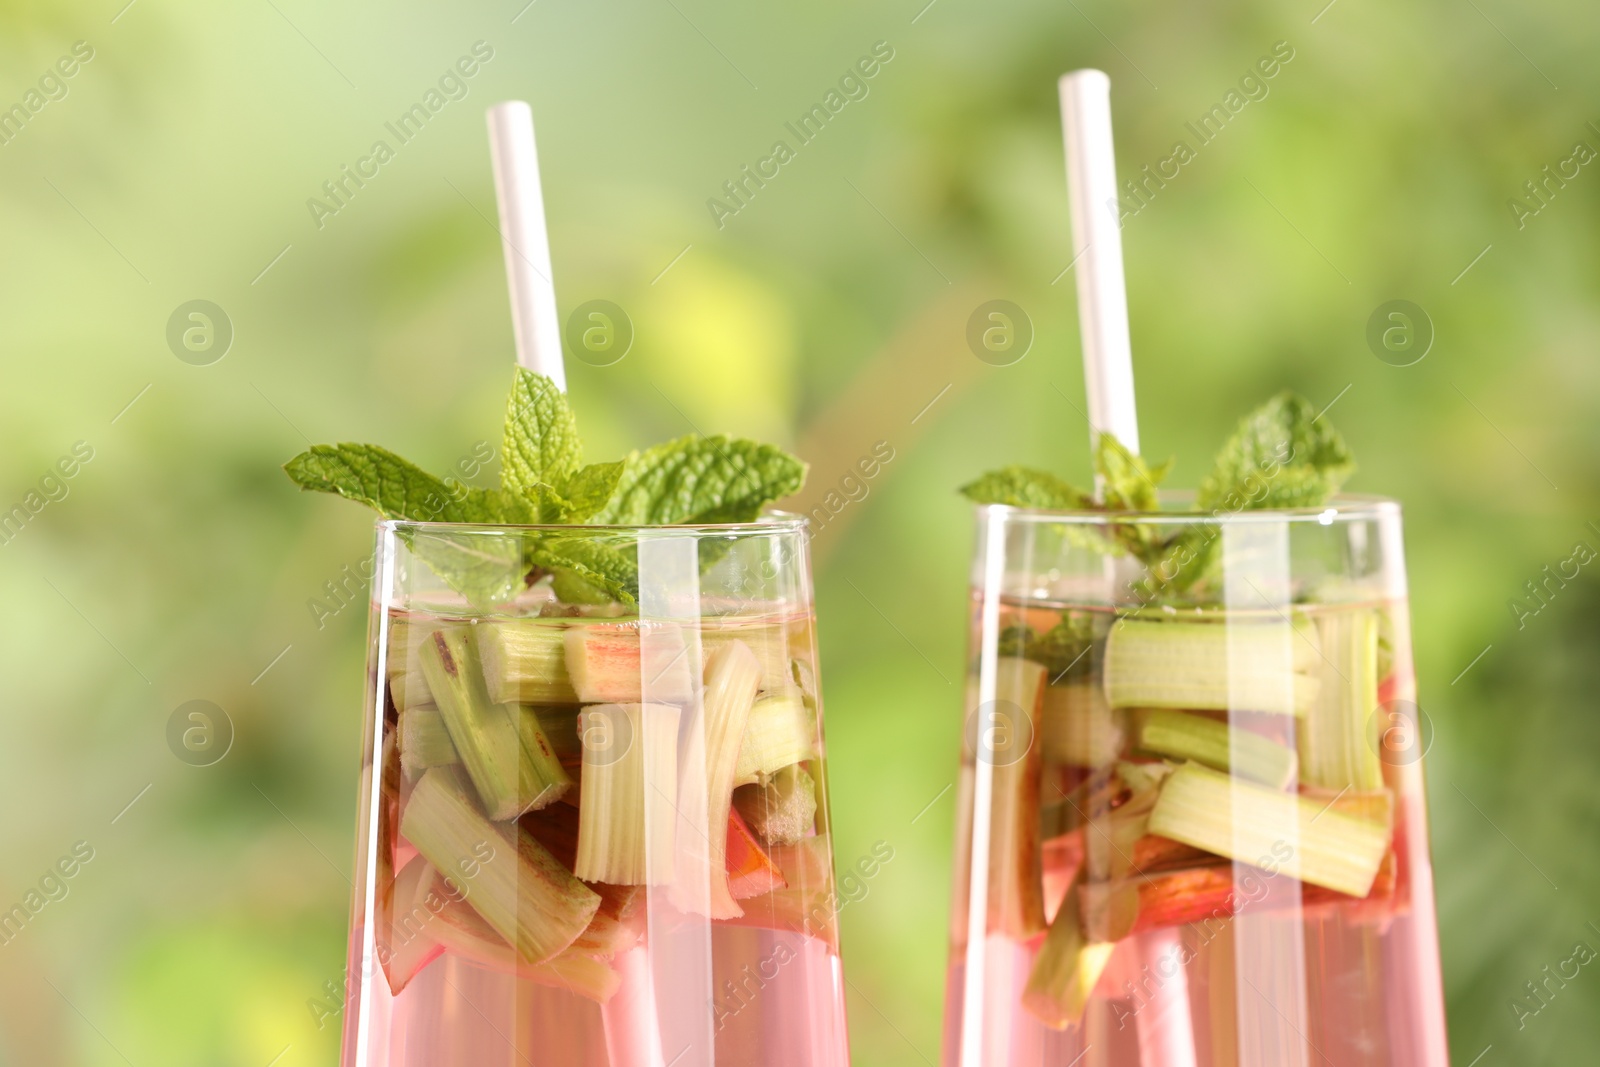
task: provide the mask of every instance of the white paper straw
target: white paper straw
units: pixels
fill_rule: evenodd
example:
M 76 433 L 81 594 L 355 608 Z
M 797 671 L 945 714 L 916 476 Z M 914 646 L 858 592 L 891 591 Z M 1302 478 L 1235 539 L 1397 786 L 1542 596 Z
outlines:
M 508 101 L 493 106 L 487 111 L 492 163 L 512 312 L 517 363 L 553 380 L 560 389 L 566 388 L 560 331 L 531 109 L 525 101 Z
M 1139 445 L 1114 160 L 1108 75 L 1098 70 L 1084 69 L 1064 75 L 1059 81 L 1072 229 L 1077 259 L 1076 282 L 1092 445 L 1100 432 L 1111 432 L 1131 451 L 1138 453 Z

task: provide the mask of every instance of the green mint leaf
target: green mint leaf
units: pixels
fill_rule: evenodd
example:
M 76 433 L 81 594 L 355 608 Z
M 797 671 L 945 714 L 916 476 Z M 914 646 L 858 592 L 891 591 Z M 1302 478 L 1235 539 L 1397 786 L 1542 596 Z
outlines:
M 366 504 L 388 519 L 466 523 L 500 522 L 499 514 L 488 500 L 429 474 L 386 449 L 372 445 L 343 443 L 336 445 L 317 445 L 293 458 L 283 466 L 291 479 L 304 490 L 333 493 Z
M 1130 451 L 1112 433 L 1101 433 L 1097 440 L 1094 459 L 1097 472 L 1100 476 L 1104 507 L 1113 511 L 1157 511 L 1160 507 L 1158 486 L 1172 467 L 1171 460 L 1152 468 L 1137 454 Z M 1149 525 L 1140 523 L 1118 523 L 1107 531 L 1133 556 L 1148 565 L 1160 557 L 1163 541 L 1157 530 Z
M 611 500 L 591 518 L 593 522 L 611 524 L 663 525 L 747 522 L 755 519 L 766 504 L 796 492 L 804 482 L 806 465 L 777 447 L 722 435 L 707 437 L 689 435 L 628 456 Z
M 1131 452 L 1112 433 L 1100 433 L 1095 451 L 1095 467 L 1102 480 L 1104 505 L 1107 509 L 1117 511 L 1156 511 L 1160 508 L 1158 486 L 1172 467 L 1171 459 L 1155 468 L 1149 467 L 1141 456 Z
M 1020 466 L 1010 466 L 984 474 L 958 491 L 977 504 L 996 504 L 1053 510 L 1080 510 L 1097 506 L 1091 497 L 1051 473 Z
M 587 533 L 570 535 L 551 531 L 538 537 L 530 553 L 531 562 L 541 569 L 554 572 L 558 595 L 566 602 L 595 602 L 592 591 L 598 591 L 629 606 L 636 603 L 638 580 L 636 548 L 633 544 L 608 544 Z
M 366 504 L 386 518 L 419 522 L 464 523 L 478 524 L 525 521 L 526 505 L 496 490 L 477 489 L 438 479 L 386 449 L 371 444 L 318 445 L 285 463 L 285 470 L 301 489 L 333 493 Z M 401 535 L 444 581 L 474 603 L 489 604 L 511 598 L 521 586 L 516 577 L 521 549 L 513 543 L 486 546 L 481 538 L 453 538 L 447 533 L 416 540 L 407 533 Z
M 614 461 L 607 463 L 589 464 L 576 471 L 562 487 L 562 516 L 559 521 L 567 523 L 583 523 L 600 512 L 615 493 L 626 469 L 626 461 Z
M 1201 482 L 1195 502 L 1198 510 L 1230 512 L 1245 509 L 1308 507 L 1320 505 L 1336 493 L 1356 467 L 1344 440 L 1306 399 L 1284 391 L 1245 417 L 1220 451 L 1209 474 Z
M 566 395 L 548 378 L 519 367 L 515 371 L 504 422 L 502 454 L 502 490 L 525 491 L 542 484 L 558 487 L 577 470 L 581 461 L 581 445 L 574 416 Z

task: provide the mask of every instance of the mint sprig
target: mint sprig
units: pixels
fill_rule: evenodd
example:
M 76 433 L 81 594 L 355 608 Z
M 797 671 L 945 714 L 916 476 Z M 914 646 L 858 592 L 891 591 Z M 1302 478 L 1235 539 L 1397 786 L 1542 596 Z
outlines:
M 1284 391 L 1246 416 L 1221 448 L 1196 494 L 1193 510 L 1218 516 L 1242 510 L 1319 506 L 1335 495 L 1356 467 L 1342 436 L 1304 398 Z M 1106 432 L 1096 442 L 1093 463 L 1103 489 L 1100 500 L 1048 472 L 1013 465 L 990 472 L 961 488 L 961 492 L 976 503 L 1059 510 L 1156 511 L 1160 508 L 1158 489 L 1173 461 L 1152 467 Z M 1213 574 L 1216 562 L 1216 526 L 1195 524 L 1166 537 L 1152 524 L 1112 523 L 1105 536 L 1086 543 L 1111 554 L 1130 554 L 1146 565 L 1148 574 L 1135 591 L 1147 600 L 1158 594 L 1181 595 Z
M 452 479 L 439 479 L 382 447 L 362 444 L 317 445 L 290 460 L 283 469 L 301 489 L 331 493 L 364 503 L 388 519 L 422 522 L 503 525 L 674 525 L 752 522 L 767 504 L 798 491 L 805 479 L 806 464 L 776 447 L 738 438 L 686 436 L 611 462 L 583 465 L 581 440 L 568 398 L 550 379 L 519 367 L 515 372 L 504 423 L 500 488 L 472 488 Z M 476 603 L 509 600 L 530 580 L 549 574 L 560 598 L 583 603 L 612 599 L 634 604 L 638 587 L 637 561 L 631 545 L 583 535 L 546 531 L 496 547 L 479 538 L 439 535 L 412 542 L 441 578 Z

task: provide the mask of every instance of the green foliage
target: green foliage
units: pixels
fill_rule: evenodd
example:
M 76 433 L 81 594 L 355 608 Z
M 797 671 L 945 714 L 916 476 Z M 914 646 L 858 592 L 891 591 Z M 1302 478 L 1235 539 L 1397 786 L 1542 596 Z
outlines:
M 708 437 L 685 436 L 628 456 L 624 461 L 625 469 L 608 503 L 595 514 L 595 522 L 635 525 L 695 524 L 748 522 L 756 518 L 765 504 L 796 492 L 804 482 L 806 465 L 774 446 L 716 435 Z
M 1244 418 L 1216 457 L 1212 469 L 1201 482 L 1196 498 L 1197 511 L 1229 511 L 1247 508 L 1289 508 L 1318 506 L 1337 493 L 1356 467 L 1344 440 L 1306 399 L 1284 391 Z
M 1158 486 L 1172 467 L 1171 459 L 1154 468 L 1149 467 L 1142 457 L 1130 451 L 1110 433 L 1101 433 L 1095 451 L 1096 471 L 1103 481 L 1104 508 L 1113 511 L 1154 511 L 1160 508 Z
M 774 446 L 724 436 L 684 436 L 613 462 L 581 466 L 582 446 L 568 398 L 550 379 L 519 367 L 515 371 L 504 422 L 501 486 L 498 490 L 473 488 L 435 477 L 378 445 L 318 445 L 290 460 L 283 468 L 301 489 L 332 493 L 365 504 L 389 519 L 460 524 L 566 525 L 590 522 L 615 525 L 665 525 L 749 522 L 770 502 L 797 491 L 804 482 L 805 464 Z M 445 581 L 476 603 L 505 601 L 522 587 L 524 574 L 553 573 L 558 597 L 581 602 L 614 599 L 633 604 L 637 593 L 637 565 L 631 546 L 609 545 L 590 536 L 540 530 L 517 542 L 485 546 L 484 539 L 447 531 L 408 540 Z
M 1285 390 L 1247 415 L 1220 449 L 1196 496 L 1193 511 L 1217 513 L 1243 510 L 1317 506 L 1335 495 L 1356 466 L 1343 440 L 1308 401 Z M 959 490 L 974 502 L 1056 510 L 1159 512 L 1159 486 L 1174 465 L 1172 459 L 1152 467 L 1108 432 L 1097 439 L 1093 462 L 1102 487 L 1102 499 L 1096 499 L 1050 473 L 1016 465 L 994 470 Z M 1102 536 L 1072 530 L 1076 543 L 1113 554 L 1129 553 L 1146 565 L 1148 574 L 1135 585 L 1143 597 L 1182 598 L 1215 571 L 1217 537 L 1213 525 L 1191 525 L 1165 537 L 1150 523 L 1112 523 Z
M 960 492 L 976 504 L 995 504 L 1049 510 L 1081 510 L 1095 507 L 1093 498 L 1052 473 L 1026 467 L 1013 465 L 989 472 L 961 488 Z

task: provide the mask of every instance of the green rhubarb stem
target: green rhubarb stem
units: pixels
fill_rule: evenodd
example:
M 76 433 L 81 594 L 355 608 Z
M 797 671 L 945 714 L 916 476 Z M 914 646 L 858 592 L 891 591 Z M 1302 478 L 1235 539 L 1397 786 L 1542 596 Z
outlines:
M 672 882 L 676 864 L 679 708 L 669 704 L 601 704 L 586 709 L 579 722 L 583 753 L 575 873 L 583 880 L 621 885 L 660 885 Z
M 760 661 L 743 641 L 732 641 L 716 649 L 706 660 L 700 731 L 692 731 L 680 778 L 679 809 L 686 827 L 679 833 L 679 869 L 672 888 L 674 902 L 681 909 L 724 920 L 742 915 L 742 910 L 731 894 L 726 871 L 726 833 L 740 749 L 746 725 L 761 679 Z
M 1319 660 L 1316 627 L 1306 621 L 1196 622 L 1123 618 L 1114 623 L 1108 635 L 1105 656 L 1105 689 L 1111 707 L 1144 707 L 1305 714 L 1317 694 Z
M 504 821 L 553 802 L 573 784 L 534 716 L 513 705 L 493 703 L 487 693 L 471 635 L 466 628 L 454 627 L 432 633 L 422 645 L 419 658 L 450 738 L 491 818 Z
M 764 694 L 752 706 L 742 740 L 735 775 L 736 784 L 743 785 L 756 783 L 791 765 L 820 757 L 815 718 L 799 688 L 789 685 L 778 691 Z
M 1194 760 L 1209 767 L 1234 774 L 1282 790 L 1295 779 L 1298 760 L 1295 753 L 1285 746 L 1252 731 L 1229 726 L 1201 715 L 1156 708 L 1144 714 L 1139 731 L 1139 746 L 1148 752 L 1181 760 Z
M 613 996 L 621 984 L 621 975 L 605 962 L 583 948 L 583 938 L 544 962 L 531 964 L 520 958 L 489 924 L 459 895 L 460 880 L 448 882 L 435 870 L 429 888 L 430 910 L 438 909 L 432 928 L 436 940 L 453 953 L 486 968 L 537 984 L 562 989 L 603 1004 Z
M 399 711 L 399 743 L 401 764 L 410 777 L 415 777 L 429 767 L 460 763 L 460 757 L 451 741 L 439 710 L 432 705 L 415 705 Z
M 1374 792 L 1384 787 L 1378 735 L 1373 717 L 1379 706 L 1378 689 L 1379 618 L 1371 608 L 1329 612 L 1318 617 L 1322 656 L 1320 689 L 1297 738 L 1304 784 L 1314 787 L 1337 790 L 1347 788 L 1359 792 Z
M 1148 831 L 1244 864 L 1261 865 L 1264 858 L 1278 861 L 1279 869 L 1290 877 L 1360 898 L 1368 895 L 1390 841 L 1386 827 L 1346 815 L 1318 800 L 1281 792 L 1245 782 L 1196 763 L 1189 763 L 1172 773 L 1163 784 L 1148 823 Z
M 1081 1022 L 1088 1001 L 1115 948 L 1115 942 L 1090 941 L 1084 934 L 1080 915 L 1079 886 L 1075 884 L 1066 895 L 1035 958 L 1022 998 L 1022 1007 L 1036 1019 L 1054 1029 L 1060 1030 Z M 984 951 L 981 946 L 969 946 L 968 951 Z
M 457 772 L 450 768 L 432 768 L 423 775 L 409 797 L 401 817 L 400 832 L 439 872 L 448 872 L 464 889 L 466 902 L 528 963 L 542 963 L 568 947 L 589 925 L 601 903 L 600 895 L 588 888 L 521 827 L 500 828 L 487 820 L 474 804 Z
M 572 704 L 578 701 L 566 664 L 565 642 L 567 630 L 575 625 L 562 620 L 524 618 L 484 625 L 479 628 L 478 641 L 486 685 L 490 699 L 497 703 L 516 702 L 532 704 Z

